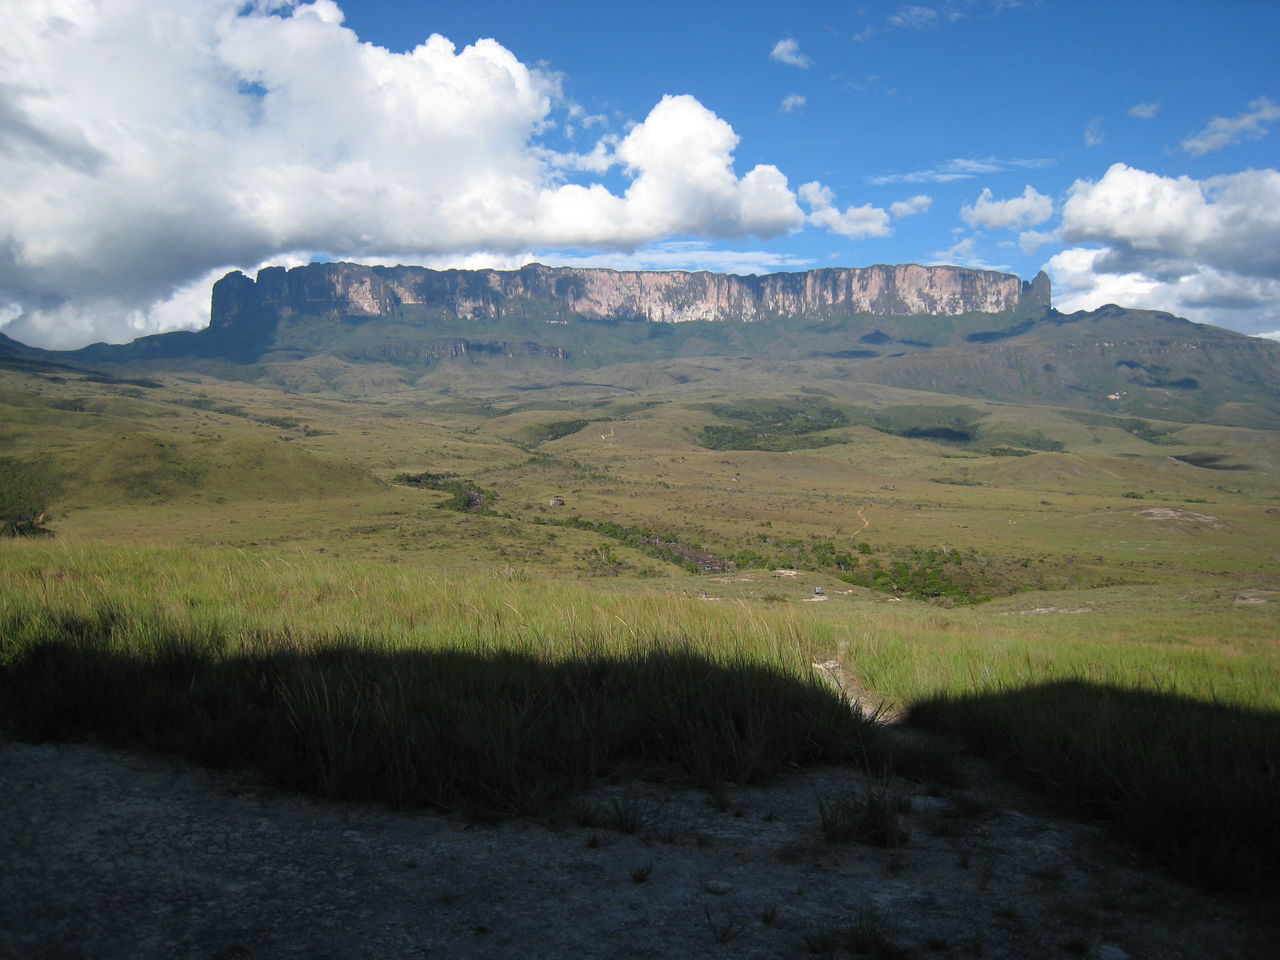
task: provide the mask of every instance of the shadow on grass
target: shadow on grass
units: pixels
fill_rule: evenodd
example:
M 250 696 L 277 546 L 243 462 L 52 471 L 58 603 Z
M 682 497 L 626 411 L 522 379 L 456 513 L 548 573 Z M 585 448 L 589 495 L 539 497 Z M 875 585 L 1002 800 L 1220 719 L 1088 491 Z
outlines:
M 974 749 L 1003 762 L 1012 771 L 1058 800 L 1069 814 L 1111 823 L 1125 836 L 1166 864 L 1177 876 L 1200 885 L 1228 889 L 1270 889 L 1280 880 L 1280 714 L 1194 700 L 1171 694 L 1127 689 L 1074 680 L 967 696 L 940 696 L 913 703 L 908 723 L 955 736 Z
M 41 638 L 12 651 L 0 671 L 0 724 L 24 740 L 94 738 L 180 755 L 206 765 L 253 768 L 279 786 L 336 799 L 461 810 L 478 817 L 521 815 L 543 810 L 618 768 L 708 786 L 764 782 L 796 764 L 866 760 L 878 729 L 818 679 L 804 680 L 768 665 L 720 665 L 694 653 L 681 651 L 550 661 L 521 654 L 376 650 L 354 644 L 328 646 L 319 651 L 227 655 L 217 636 L 152 636 L 144 653 L 122 651 L 110 638 L 110 624 L 63 621 L 57 639 Z

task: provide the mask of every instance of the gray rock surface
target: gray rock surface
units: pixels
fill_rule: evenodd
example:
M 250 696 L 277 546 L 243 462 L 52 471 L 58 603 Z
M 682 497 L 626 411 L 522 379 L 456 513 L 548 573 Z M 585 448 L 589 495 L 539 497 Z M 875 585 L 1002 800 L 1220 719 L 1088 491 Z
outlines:
M 865 790 L 863 778 L 845 768 L 811 771 L 769 788 L 732 789 L 720 810 L 702 792 L 635 783 L 602 784 L 563 817 L 480 826 L 452 816 L 323 803 L 268 790 L 247 774 L 205 771 L 168 759 L 85 745 L 0 743 L 0 956 L 18 958 L 469 958 L 767 958 L 807 956 L 840 937 L 860 916 L 874 918 L 884 938 L 909 956 L 1185 958 L 1266 956 L 1267 931 L 1242 908 L 1178 886 L 1107 847 L 1100 830 L 1046 818 L 1006 784 L 986 784 L 936 798 L 907 783 L 906 842 L 893 851 L 823 842 L 815 802 Z M 637 835 L 577 822 L 639 821 Z

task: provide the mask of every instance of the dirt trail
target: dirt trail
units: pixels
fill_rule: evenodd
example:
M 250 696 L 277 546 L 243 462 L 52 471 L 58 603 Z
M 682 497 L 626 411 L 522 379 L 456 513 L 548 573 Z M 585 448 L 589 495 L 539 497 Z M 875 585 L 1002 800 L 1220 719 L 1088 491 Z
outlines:
M 862 507 L 855 508 L 855 513 L 862 522 L 862 526 L 856 531 L 854 533 L 859 533 L 866 529 L 869 525 L 869 520 L 865 515 Z

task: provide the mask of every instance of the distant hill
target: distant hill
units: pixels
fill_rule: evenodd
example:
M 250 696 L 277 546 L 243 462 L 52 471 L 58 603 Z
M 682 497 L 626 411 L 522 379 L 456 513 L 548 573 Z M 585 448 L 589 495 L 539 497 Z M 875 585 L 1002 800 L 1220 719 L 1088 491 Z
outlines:
M 446 270 L 333 263 L 261 270 L 255 280 L 235 271 L 214 284 L 209 328 L 144 337 L 125 345 L 96 344 L 76 351 L 40 351 L 0 339 L 0 364 L 69 364 L 129 375 L 183 368 L 314 392 L 367 393 L 406 387 L 436 375 L 483 366 L 493 377 L 560 379 L 609 366 L 695 357 L 790 364 L 788 379 L 819 375 L 1000 400 L 1057 404 L 1147 416 L 1257 426 L 1280 426 L 1280 345 L 1160 313 L 1112 306 L 1065 315 L 1052 309 L 1049 279 L 1042 273 L 1029 283 L 1007 274 L 948 266 L 879 266 L 748 276 L 677 272 L 631 272 L 532 265 L 516 271 Z
M 866 362 L 859 367 L 858 379 L 905 387 L 1009 401 L 1042 403 L 1121 412 L 1134 415 L 1260 427 L 1280 427 L 1280 344 L 1197 323 L 1165 313 L 1110 306 L 1065 315 L 1051 310 L 1041 319 L 1012 328 L 966 335 L 963 343 Z

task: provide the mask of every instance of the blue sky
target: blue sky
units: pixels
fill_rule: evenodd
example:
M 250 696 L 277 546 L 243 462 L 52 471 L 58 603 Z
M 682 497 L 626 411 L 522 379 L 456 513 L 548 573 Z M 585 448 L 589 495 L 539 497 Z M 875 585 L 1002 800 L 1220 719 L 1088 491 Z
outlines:
M 30 0 L 0 45 L 0 329 L 27 342 L 59 347 L 205 324 L 210 282 L 228 269 L 320 259 L 512 267 L 528 262 L 760 272 L 901 262 L 944 262 L 1053 277 L 1060 309 L 1090 308 L 1109 302 L 1163 309 L 1257 335 L 1280 334 L 1280 5 L 1273 2 L 1067 2 L 1063 0 L 923 0 L 917 3 L 414 3 L 355 0 L 292 4 L 197 0 L 171 5 L 142 0 Z

